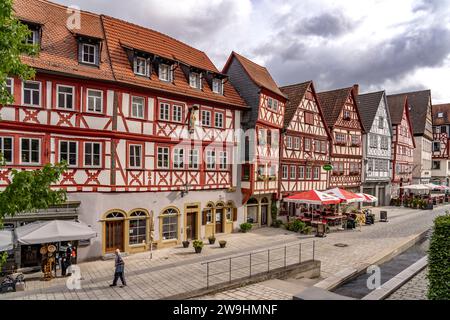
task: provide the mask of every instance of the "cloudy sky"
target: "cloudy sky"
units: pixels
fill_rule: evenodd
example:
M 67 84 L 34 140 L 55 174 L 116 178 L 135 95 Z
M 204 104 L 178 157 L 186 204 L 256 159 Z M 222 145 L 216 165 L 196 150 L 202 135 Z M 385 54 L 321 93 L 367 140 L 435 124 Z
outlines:
M 319 91 L 352 85 L 359 82 L 361 93 L 384 89 L 390 93 L 431 88 L 434 103 L 450 102 L 450 0 L 248 0 L 53 0 L 64 5 L 77 5 L 83 10 L 106 14 L 142 25 L 170 35 L 206 52 L 220 70 L 232 49 L 267 67 L 280 86 L 313 79 Z

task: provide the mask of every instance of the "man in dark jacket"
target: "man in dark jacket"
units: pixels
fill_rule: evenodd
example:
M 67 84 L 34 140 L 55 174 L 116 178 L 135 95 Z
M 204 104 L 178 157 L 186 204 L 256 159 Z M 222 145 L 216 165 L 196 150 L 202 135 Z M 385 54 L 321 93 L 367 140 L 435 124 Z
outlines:
M 115 256 L 116 254 L 115 261 L 115 273 L 114 277 L 113 284 L 109 285 L 112 287 L 117 285 L 117 282 L 120 277 L 120 279 L 121 281 L 123 286 L 126 286 L 126 283 L 124 277 L 124 262 L 120 254 L 120 250 L 118 249 L 116 249 Z

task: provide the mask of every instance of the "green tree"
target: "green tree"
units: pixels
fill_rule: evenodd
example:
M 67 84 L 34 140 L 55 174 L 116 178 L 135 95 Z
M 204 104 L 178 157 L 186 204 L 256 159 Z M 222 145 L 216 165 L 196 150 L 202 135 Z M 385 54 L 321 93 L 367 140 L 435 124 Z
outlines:
M 0 192 L 0 230 L 2 226 L 3 217 L 12 216 L 18 213 L 48 208 L 49 206 L 63 203 L 66 199 L 66 194 L 64 190 L 54 190 L 50 187 L 58 182 L 62 174 L 66 169 L 67 165 L 64 163 L 55 165 L 47 164 L 42 169 L 30 171 L 24 171 L 12 170 L 11 180 L 11 184 L 6 187 L 4 191 Z M 8 92 L 6 88 L 6 80 L 8 76 L 15 76 L 25 80 L 35 77 L 35 70 L 21 61 L 21 55 L 36 55 L 38 51 L 38 46 L 27 44 L 26 40 L 31 33 L 27 26 L 21 23 L 18 19 L 14 17 L 13 11 L 12 0 L 0 0 L 0 105 L 13 103 L 13 98 Z M 6 254 L 0 254 L 0 270 L 6 258 Z M 0 169 L 4 164 L 2 155 L 0 153 Z
M 25 40 L 30 36 L 31 32 L 26 25 L 22 24 L 13 14 L 12 0 L 2 0 L 0 3 L 0 104 L 4 104 L 13 103 L 13 99 L 6 89 L 6 80 L 8 76 L 17 76 L 25 80 L 33 78 L 35 74 L 35 70 L 21 61 L 21 55 L 36 55 L 38 51 L 38 46 L 27 44 Z

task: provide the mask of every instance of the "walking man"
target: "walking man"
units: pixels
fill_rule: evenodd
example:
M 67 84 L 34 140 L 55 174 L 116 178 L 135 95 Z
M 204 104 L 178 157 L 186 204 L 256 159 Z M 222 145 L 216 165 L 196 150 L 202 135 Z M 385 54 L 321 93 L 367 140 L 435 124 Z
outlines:
M 120 277 L 121 283 L 122 281 L 122 286 L 126 286 L 126 283 L 124 277 L 124 262 L 120 254 L 120 250 L 118 249 L 116 249 L 115 256 L 116 254 L 115 261 L 115 273 L 114 277 L 113 284 L 110 285 L 110 287 L 113 287 L 117 285 L 117 282 Z

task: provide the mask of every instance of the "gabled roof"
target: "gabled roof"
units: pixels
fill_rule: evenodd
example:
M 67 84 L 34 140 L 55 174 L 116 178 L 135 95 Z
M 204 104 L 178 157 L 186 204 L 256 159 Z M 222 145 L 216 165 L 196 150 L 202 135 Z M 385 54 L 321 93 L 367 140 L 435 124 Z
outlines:
M 450 104 L 440 104 L 438 105 L 433 105 L 432 108 L 433 125 L 449 125 L 450 123 Z M 443 114 L 443 117 L 438 117 L 439 112 Z
M 401 123 L 403 116 L 403 112 L 406 112 L 406 117 L 408 122 L 410 133 L 413 143 L 415 148 L 415 142 L 410 116 L 408 105 L 408 99 L 406 95 L 388 95 L 387 98 L 391 119 L 392 125 L 398 125 Z
M 312 81 L 308 81 L 303 83 L 295 84 L 282 87 L 279 88 L 288 99 L 285 108 L 284 122 L 284 126 L 287 127 L 290 123 L 296 112 L 298 107 L 312 83 Z
M 317 103 L 318 110 L 328 136 L 331 137 L 328 126 L 327 126 L 319 99 L 315 90 L 314 86 L 313 81 L 307 81 L 307 82 L 280 87 L 280 90 L 287 96 L 288 100 L 286 104 L 285 113 L 284 124 L 284 128 L 288 127 L 294 116 L 299 106 L 306 94 L 310 87 Z
M 233 51 L 229 57 L 224 67 L 222 72 L 226 74 L 231 63 L 233 58 L 236 58 L 242 66 L 250 78 L 255 84 L 261 88 L 264 88 L 282 97 L 286 98 L 284 94 L 280 90 L 267 69 L 265 67 L 261 66 L 242 56 Z
M 366 132 L 369 132 L 372 127 L 378 108 L 382 99 L 383 99 L 384 91 L 379 91 L 381 92 L 376 92 L 358 95 L 357 100 L 362 122 L 365 128 Z
M 49 2 L 44 0 L 14 0 L 13 5 L 15 16 L 22 21 L 40 25 L 42 29 L 42 35 L 40 43 L 41 50 L 38 55 L 34 57 L 26 56 L 21 57 L 21 61 L 37 69 L 69 74 L 77 76 L 111 81 L 114 80 L 107 51 L 104 45 L 101 51 L 101 63 L 99 67 L 86 66 L 78 64 L 78 45 L 76 36 L 80 34 L 97 39 L 104 39 L 100 16 L 89 12 L 80 11 L 80 23 L 81 29 L 70 31 L 66 25 L 68 16 L 67 11 L 67 7 Z
M 360 114 L 356 98 L 354 92 L 354 87 L 345 88 L 339 89 L 323 92 L 317 94 L 321 104 L 322 110 L 325 116 L 325 120 L 328 127 L 333 127 L 337 121 L 342 110 L 349 96 L 352 95 L 354 102 L 355 100 L 356 110 L 361 127 L 362 131 L 365 132 L 365 129 L 362 123 Z
M 421 91 L 397 94 L 392 96 L 407 96 L 411 120 L 412 128 L 415 135 L 423 135 L 425 132 L 425 128 L 427 112 L 427 108 L 429 104 L 431 97 L 431 90 L 425 90 Z

